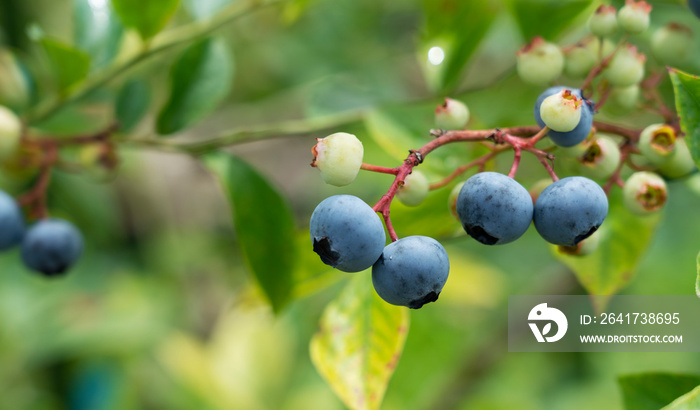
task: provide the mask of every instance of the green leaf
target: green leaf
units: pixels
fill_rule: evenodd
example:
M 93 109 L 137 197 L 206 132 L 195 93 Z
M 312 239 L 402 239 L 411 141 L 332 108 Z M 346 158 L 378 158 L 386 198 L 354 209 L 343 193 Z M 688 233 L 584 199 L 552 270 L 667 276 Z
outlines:
M 419 57 L 429 86 L 435 90 L 444 92 L 454 89 L 463 78 L 463 71 L 470 58 L 486 34 L 499 10 L 498 3 L 488 0 L 455 1 L 449 0 L 425 0 L 423 4 L 426 19 L 423 38 L 419 47 Z M 434 65 L 427 61 L 428 51 L 433 47 L 439 47 L 443 49 L 445 58 L 442 63 Z
M 602 296 L 594 301 L 598 302 L 597 309 L 602 309 L 611 295 L 615 294 L 630 282 L 661 218 L 660 213 L 640 217 L 629 212 L 622 203 L 620 190 L 612 190 L 609 200 L 610 204 L 608 216 L 597 233 L 600 237 L 600 242 L 596 251 L 586 256 L 572 256 L 558 252 L 556 246 L 552 246 L 555 257 L 572 269 L 580 282 L 589 294 Z
M 674 89 L 676 110 L 680 118 L 681 129 L 685 134 L 685 139 L 689 148 L 696 165 L 700 168 L 700 78 L 675 69 L 670 69 L 669 73 Z
M 121 131 L 127 133 L 133 129 L 139 122 L 147 112 L 149 107 L 151 96 L 150 90 L 148 84 L 142 80 L 131 80 L 125 84 L 120 91 L 115 104 L 115 116 L 119 123 Z
M 90 55 L 93 61 L 92 68 L 99 68 L 111 62 L 118 53 L 123 32 L 123 28 L 116 16 L 109 2 L 103 2 L 91 0 L 73 0 L 74 10 L 74 39 L 76 46 Z
M 233 221 L 241 248 L 251 271 L 271 303 L 273 308 L 277 313 L 288 302 L 292 291 L 295 260 L 295 231 L 292 211 L 288 203 L 276 189 L 257 171 L 239 158 L 220 152 L 213 152 L 204 158 L 206 165 L 218 178 L 232 209 Z
M 312 361 L 319 372 L 345 404 L 352 409 L 377 409 L 381 404 L 385 391 L 403 350 L 409 325 L 409 314 L 406 308 L 390 305 L 377 296 L 372 286 L 371 277 L 368 273 L 357 273 L 337 297 L 326 307 L 321 318 L 319 330 L 311 340 L 310 349 Z
M 700 384 L 700 376 L 692 375 L 685 375 L 661 373 L 645 373 L 641 374 L 622 376 L 618 380 L 620 387 L 622 391 L 625 408 L 629 410 L 657 410 L 667 405 L 680 396 L 685 394 L 693 389 Z
M 695 291 L 697 296 L 700 297 L 700 252 L 697 257 L 697 272 L 696 287 Z
M 90 57 L 83 52 L 60 42 L 49 38 L 44 37 L 38 41 L 44 49 L 53 68 L 58 86 L 60 91 L 63 91 L 82 80 L 87 76 L 90 66 Z
M 169 134 L 185 128 L 213 111 L 229 92 L 232 82 L 234 68 L 232 56 L 223 40 L 219 39 L 208 39 L 193 45 L 186 49 L 176 62 L 171 71 L 171 93 L 170 98 L 158 117 L 157 129 L 160 134 Z
M 557 36 L 567 29 L 573 26 L 573 21 L 594 2 L 591 0 L 511 0 L 509 3 L 513 15 L 519 27 L 522 34 L 527 41 L 531 40 L 534 36 L 540 36 L 550 41 L 555 40 Z M 538 24 L 535 22 L 541 22 L 544 24 Z
M 166 24 L 175 12 L 179 4 L 179 0 L 112 0 L 112 4 L 125 26 L 135 28 L 144 40 L 146 40 L 152 37 L 164 28 Z
M 675 400 L 670 404 L 661 410 L 697 410 L 700 406 L 700 385 L 693 390 Z
M 204 19 L 212 17 L 219 11 L 235 0 L 184 0 L 184 5 L 188 12 L 196 19 Z

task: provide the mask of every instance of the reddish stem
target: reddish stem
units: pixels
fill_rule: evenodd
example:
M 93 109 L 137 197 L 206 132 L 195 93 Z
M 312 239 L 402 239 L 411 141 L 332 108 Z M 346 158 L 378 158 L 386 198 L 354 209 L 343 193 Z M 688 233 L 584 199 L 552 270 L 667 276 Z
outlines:
M 52 168 L 58 159 L 58 146 L 55 144 L 46 144 L 46 155 L 43 159 L 39 175 L 33 187 L 27 192 L 18 198 L 17 201 L 21 206 L 26 206 L 31 207 L 31 214 L 38 219 L 44 219 L 49 217 L 46 199 L 47 190 L 50 184 Z
M 510 171 L 508 175 L 510 178 L 514 178 L 519 166 L 521 158 L 521 149 L 517 147 L 514 147 L 514 160 Z
M 399 168 L 391 168 L 378 166 L 370 164 L 362 163 L 360 169 L 374 172 L 381 173 L 396 175 L 398 172 Z

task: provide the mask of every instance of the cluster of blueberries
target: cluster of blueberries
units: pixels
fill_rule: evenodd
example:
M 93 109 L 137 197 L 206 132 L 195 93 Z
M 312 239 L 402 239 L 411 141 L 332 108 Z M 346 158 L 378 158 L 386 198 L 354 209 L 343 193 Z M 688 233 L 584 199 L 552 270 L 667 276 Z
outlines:
M 325 264 L 345 272 L 358 272 L 372 267 L 372 281 L 377 294 L 388 303 L 417 309 L 430 302 L 436 301 L 449 275 L 449 260 L 444 247 L 433 238 L 422 236 L 411 236 L 400 239 L 385 246 L 386 237 L 383 223 L 375 211 L 361 199 L 350 195 L 336 195 L 325 199 L 315 209 L 310 220 L 310 233 L 314 250 Z M 510 243 L 523 235 L 532 221 L 541 236 L 550 243 L 565 246 L 575 246 L 596 231 L 607 217 L 608 203 L 606 194 L 596 182 L 581 176 L 563 178 L 546 187 L 535 200 L 526 189 L 512 178 L 496 172 L 480 172 L 469 178 L 462 186 L 456 199 L 455 210 L 465 231 L 482 244 L 493 245 Z M 536 101 L 534 111 L 536 121 L 542 127 L 549 126 L 548 135 L 557 146 L 571 147 L 581 143 L 591 132 L 594 104 L 583 97 L 581 90 L 563 87 L 551 87 L 542 93 Z M 556 122 L 562 114 L 569 125 L 566 131 L 553 129 L 542 119 L 541 106 L 551 96 L 550 106 L 558 104 L 565 106 L 563 110 L 553 109 L 554 115 L 544 115 Z M 572 123 L 571 114 L 576 114 Z
M 42 219 L 27 228 L 23 214 L 19 206 L 12 196 L 0 190 L 0 252 L 20 245 L 21 257 L 27 267 L 46 276 L 55 276 L 64 273 L 78 260 L 83 250 L 83 239 L 79 230 L 70 222 L 56 218 Z
M 375 211 L 360 198 L 350 195 L 336 195 L 325 199 L 315 209 L 310 220 L 310 232 L 314 250 L 325 264 L 345 272 L 358 272 L 372 267 L 372 281 L 377 294 L 388 303 L 418 309 L 426 303 L 436 301 L 447 279 L 449 271 L 449 259 L 443 246 L 434 239 L 424 236 L 408 236 L 385 246 L 386 239 L 384 225 Z

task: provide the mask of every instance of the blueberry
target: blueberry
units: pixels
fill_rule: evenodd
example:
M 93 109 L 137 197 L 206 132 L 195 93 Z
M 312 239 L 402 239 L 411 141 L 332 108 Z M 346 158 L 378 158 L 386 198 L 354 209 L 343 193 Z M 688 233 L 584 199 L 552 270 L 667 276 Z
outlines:
M 22 241 L 21 248 L 21 256 L 26 266 L 47 276 L 54 276 L 65 272 L 76 262 L 82 253 L 83 247 L 83 238 L 78 229 L 72 223 L 59 219 L 47 219 L 39 221 L 28 229 Z
M 325 264 L 346 272 L 359 272 L 372 266 L 377 260 L 383 251 L 386 240 L 383 224 L 378 216 L 369 205 L 357 197 L 349 195 L 336 195 L 325 199 L 315 209 L 310 220 L 310 233 L 313 244 L 313 249 Z
M 700 0 L 688 0 L 688 3 L 689 7 L 694 14 L 699 18 L 700 18 Z
M 552 130 L 548 131 L 548 135 L 555 144 L 561 147 L 571 147 L 576 145 L 583 141 L 589 134 L 592 126 L 593 116 L 593 102 L 583 97 L 581 90 L 569 87 L 559 86 L 549 88 L 542 93 L 538 97 L 535 103 L 534 110 L 534 116 L 537 123 L 540 127 L 544 127 L 545 124 L 540 115 L 540 108 L 544 100 L 548 97 L 555 94 L 564 89 L 569 89 L 573 95 L 583 99 L 583 105 L 581 113 L 581 118 L 578 124 L 572 131 L 566 132 L 559 132 Z
M 508 176 L 494 172 L 481 172 L 469 178 L 465 183 L 460 191 L 457 201 L 457 212 L 464 228 L 467 233 L 478 241 L 486 245 L 503 244 L 511 242 L 522 236 L 528 228 L 532 220 L 533 210 L 533 203 L 530 195 L 524 187 Z
M 534 223 L 538 232 L 546 241 L 557 245 L 574 246 L 592 234 L 600 227 L 607 215 L 608 209 L 608 202 L 605 193 L 597 183 L 585 177 L 576 176 L 561 179 L 548 186 L 539 196 L 534 207 Z
M 23 215 L 17 203 L 11 196 L 0 190 L 0 250 L 5 250 L 17 245 L 21 242 L 25 229 L 25 225 Z
M 434 239 L 426 236 L 409 236 L 387 245 L 380 257 L 372 267 L 372 279 L 375 290 L 382 299 L 391 304 L 417 309 L 427 303 L 436 301 L 448 277 L 449 271 L 449 260 L 446 252 L 442 245 Z

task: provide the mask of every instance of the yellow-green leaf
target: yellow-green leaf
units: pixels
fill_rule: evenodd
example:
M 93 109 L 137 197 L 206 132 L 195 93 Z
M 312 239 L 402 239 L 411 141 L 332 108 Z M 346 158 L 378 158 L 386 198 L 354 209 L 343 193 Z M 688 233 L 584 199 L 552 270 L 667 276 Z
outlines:
M 635 273 L 639 262 L 652 238 L 661 216 L 659 213 L 642 217 L 632 214 L 624 207 L 622 203 L 620 190 L 614 190 L 610 196 L 610 206 L 608 215 L 600 229 L 600 243 L 596 251 L 586 256 L 572 256 L 558 252 L 557 247 L 553 246 L 555 256 L 573 270 L 579 281 L 589 294 L 603 296 L 596 299 L 598 309 L 603 308 L 610 296 L 614 295 L 631 281 Z
M 371 282 L 371 276 L 367 273 L 357 273 L 339 295 L 326 307 L 320 322 L 320 329 L 311 341 L 310 349 L 312 361 L 319 372 L 345 404 L 352 409 L 377 409 L 381 405 L 387 386 L 401 355 L 406 339 L 409 323 L 409 314 L 406 308 L 389 305 L 376 295 Z
M 667 406 L 661 410 L 697 410 L 700 406 L 700 385 L 693 390 L 686 394 L 680 397 Z
M 670 69 L 669 73 L 674 89 L 676 109 L 680 118 L 681 129 L 685 134 L 686 141 L 696 165 L 700 168 L 700 78 L 695 75 L 691 75 L 675 69 Z

